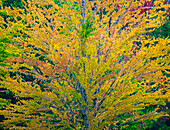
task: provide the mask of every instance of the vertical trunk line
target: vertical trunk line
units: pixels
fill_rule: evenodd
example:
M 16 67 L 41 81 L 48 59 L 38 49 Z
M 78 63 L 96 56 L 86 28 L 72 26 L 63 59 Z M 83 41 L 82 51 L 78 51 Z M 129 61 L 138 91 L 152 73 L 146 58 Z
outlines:
M 99 65 L 100 60 L 99 56 L 101 55 L 100 52 L 100 48 L 101 46 L 100 41 L 99 39 L 98 48 L 97 46 L 97 51 L 98 63 Z M 101 6 L 99 16 L 100 22 L 101 22 L 103 15 L 103 8 Z M 101 0 L 101 5 L 103 3 Z M 100 27 L 101 27 L 101 26 L 100 25 Z
M 83 123 L 85 127 L 85 130 L 89 130 L 90 126 L 88 117 L 86 113 L 88 109 L 88 107 L 86 106 L 83 108 L 82 109 Z M 81 26 L 85 26 L 86 21 L 85 18 L 85 7 L 86 9 L 85 4 L 85 0 L 82 0 L 82 9 L 81 14 L 83 19 L 82 20 L 82 21 L 84 25 Z M 80 91 L 80 92 L 82 96 L 83 101 L 87 102 L 87 98 L 85 89 L 84 89 L 82 85 L 81 87 L 79 82 L 78 84 Z M 84 52 L 85 46 L 85 39 L 82 39 L 82 46 L 81 44 L 82 53 L 83 57 L 86 56 Z M 82 67 L 85 67 L 85 63 L 84 63 Z M 86 37 L 81 37 L 84 38 Z
M 82 19 L 82 26 L 85 26 L 85 22 L 87 21 L 85 20 L 85 9 L 86 7 L 85 7 L 85 0 L 82 0 L 82 10 L 81 10 L 81 14 L 83 19 Z M 85 39 L 82 39 L 82 43 L 81 43 L 81 51 L 82 51 L 82 56 L 85 57 L 85 53 L 84 50 L 85 50 Z M 85 38 L 85 37 L 82 37 Z M 84 31 L 86 31 L 84 30 Z M 83 35 L 85 35 L 83 34 Z M 84 32 L 83 32 L 84 33 Z
M 82 0 L 82 10 L 81 14 L 83 18 L 83 23 L 85 23 L 85 0 Z

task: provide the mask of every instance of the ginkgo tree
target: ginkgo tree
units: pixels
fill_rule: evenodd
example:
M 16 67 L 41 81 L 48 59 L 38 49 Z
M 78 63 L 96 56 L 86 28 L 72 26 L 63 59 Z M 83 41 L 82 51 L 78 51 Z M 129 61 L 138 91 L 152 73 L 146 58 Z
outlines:
M 169 100 L 169 78 L 163 73 L 169 73 L 169 38 L 145 38 L 144 33 L 152 32 L 154 28 L 162 25 L 166 16 L 166 11 L 170 7 L 169 4 L 164 4 L 163 0 L 152 0 L 148 1 L 132 0 L 92 0 L 73 1 L 61 0 L 28 0 L 23 2 L 24 6 L 23 9 L 6 7 L 4 10 L 13 17 L 13 21 L 7 20 L 7 27 L 8 33 L 17 34 L 11 38 L 15 44 L 19 45 L 20 56 L 6 59 L 6 64 L 11 65 L 8 67 L 0 66 L 0 68 L 10 73 L 0 77 L 0 85 L 4 88 L 6 88 L 14 93 L 17 100 L 16 104 L 5 103 L 1 109 L 1 113 L 5 116 L 5 120 L 0 123 L 3 128 L 20 129 L 28 128 L 35 129 L 110 129 L 115 129 L 121 126 L 126 127 L 130 121 L 141 121 L 145 119 L 154 119 L 163 116 L 169 116 L 169 109 L 164 107 Z M 158 106 L 152 111 L 143 115 L 133 112 L 136 110 L 142 110 L 151 105 Z M 130 117 L 122 119 L 118 116 L 125 113 L 131 113 Z M 166 9 L 162 12 L 160 8 Z

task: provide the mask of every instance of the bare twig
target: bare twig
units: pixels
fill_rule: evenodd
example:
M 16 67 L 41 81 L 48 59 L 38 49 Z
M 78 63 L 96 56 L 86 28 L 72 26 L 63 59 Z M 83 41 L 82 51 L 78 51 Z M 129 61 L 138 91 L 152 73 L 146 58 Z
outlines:
M 85 7 L 86 9 L 85 4 L 85 0 L 82 0 L 82 12 L 81 12 L 83 19 L 83 23 L 85 23 Z

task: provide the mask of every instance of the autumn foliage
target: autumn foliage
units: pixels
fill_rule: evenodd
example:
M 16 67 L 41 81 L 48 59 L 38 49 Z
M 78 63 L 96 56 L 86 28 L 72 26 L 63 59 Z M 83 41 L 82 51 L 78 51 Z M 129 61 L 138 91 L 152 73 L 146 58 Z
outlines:
M 170 59 L 169 55 L 170 51 L 170 43 L 168 38 L 161 38 L 149 37 L 148 33 L 153 31 L 155 27 L 161 26 L 164 22 L 170 5 L 162 0 L 90 0 L 76 0 L 71 2 L 64 0 L 27 0 L 27 2 L 23 1 L 24 7 L 16 9 L 8 7 L 4 8 L 1 4 L 1 11 L 10 16 L 6 21 L 2 18 L 1 30 L 0 37 L 5 36 L 12 41 L 12 46 L 19 49 L 14 52 L 17 56 L 13 55 L 12 57 L 5 59 L 6 66 L 0 66 L 4 74 L 0 76 L 0 86 L 9 90 L 15 94 L 16 103 L 10 103 L 5 99 L 0 98 L 4 102 L 1 106 L 0 114 L 4 115 L 5 119 L 0 124 L 3 128 L 20 129 L 91 129 L 114 129 L 127 127 L 129 122 L 155 119 L 164 116 L 169 116 L 169 108 L 165 106 L 169 100 L 169 85 L 170 79 L 167 75 L 170 69 Z M 152 105 L 154 109 L 144 114 L 140 114 L 136 111 L 143 111 Z M 122 120 L 119 116 L 124 115 Z M 8 26 L 5 29 L 4 24 Z

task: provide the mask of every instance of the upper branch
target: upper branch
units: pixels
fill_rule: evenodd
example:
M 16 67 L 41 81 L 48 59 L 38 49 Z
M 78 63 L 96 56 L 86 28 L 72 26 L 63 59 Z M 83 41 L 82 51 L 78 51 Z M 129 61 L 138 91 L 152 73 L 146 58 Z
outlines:
M 85 0 L 82 0 L 82 10 L 81 14 L 83 18 L 83 23 L 85 23 Z

